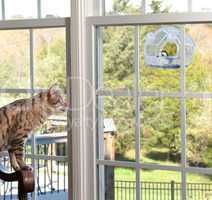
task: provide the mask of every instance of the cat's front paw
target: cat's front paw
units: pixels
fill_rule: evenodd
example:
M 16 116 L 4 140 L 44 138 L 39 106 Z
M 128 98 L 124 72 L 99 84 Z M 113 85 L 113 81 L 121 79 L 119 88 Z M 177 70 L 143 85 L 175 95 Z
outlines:
M 20 169 L 22 170 L 27 171 L 32 171 L 33 170 L 31 166 L 26 166 L 28 165 L 24 166 Z

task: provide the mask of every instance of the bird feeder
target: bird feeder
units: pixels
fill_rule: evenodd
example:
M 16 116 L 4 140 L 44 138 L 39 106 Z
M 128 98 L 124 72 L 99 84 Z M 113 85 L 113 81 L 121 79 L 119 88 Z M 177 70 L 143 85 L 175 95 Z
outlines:
M 195 48 L 195 45 L 191 37 L 179 29 L 175 27 L 163 27 L 153 32 L 151 32 L 147 34 L 145 38 L 144 51 L 144 56 L 145 64 L 151 67 L 165 68 L 169 69 L 173 69 L 180 68 L 183 63 L 186 67 L 190 65 L 192 61 Z M 183 54 L 183 49 L 185 49 Z

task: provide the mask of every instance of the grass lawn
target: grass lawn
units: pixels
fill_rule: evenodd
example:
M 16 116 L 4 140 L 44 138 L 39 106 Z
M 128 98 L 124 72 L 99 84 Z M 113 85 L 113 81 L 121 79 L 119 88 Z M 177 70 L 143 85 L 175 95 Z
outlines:
M 141 170 L 141 177 L 142 181 L 163 182 L 169 182 L 173 181 L 177 182 L 181 182 L 181 174 L 177 172 L 169 171 L 151 170 Z M 135 181 L 136 179 L 135 170 L 123 168 L 116 168 L 115 171 L 115 178 L 116 180 L 131 181 Z M 212 183 L 212 176 L 210 179 L 210 176 L 194 174 L 188 174 L 187 178 L 188 182 L 195 183 Z
M 177 182 L 181 182 L 181 173 L 177 172 L 170 171 L 154 170 L 141 170 L 141 179 L 142 181 L 163 182 L 169 182 L 173 181 Z M 116 168 L 115 171 L 115 180 L 131 181 L 135 181 L 136 177 L 135 170 L 128 168 Z M 212 183 L 212 176 L 203 175 L 199 174 L 188 174 L 187 178 L 188 182 L 193 183 Z M 147 156 L 143 151 L 142 157 L 142 161 L 146 163 L 155 163 L 163 165 L 170 165 L 175 166 L 180 164 L 178 163 L 177 163 L 169 161 L 156 158 L 156 159 L 148 157 Z M 126 159 L 130 160 L 134 160 L 134 155 L 136 154 L 132 151 L 129 151 L 125 156 Z M 161 151 L 163 154 L 165 150 L 162 149 Z

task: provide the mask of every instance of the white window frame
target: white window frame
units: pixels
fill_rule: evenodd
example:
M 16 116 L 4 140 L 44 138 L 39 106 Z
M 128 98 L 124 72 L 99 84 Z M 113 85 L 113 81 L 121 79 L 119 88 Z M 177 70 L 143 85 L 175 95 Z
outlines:
M 97 166 L 127 167 L 136 169 L 136 195 L 137 193 L 136 199 L 141 200 L 141 194 L 139 189 L 140 179 L 140 169 L 145 169 L 166 170 L 180 172 L 182 176 L 182 199 L 186 200 L 186 174 L 189 173 L 212 174 L 212 168 L 203 168 L 187 166 L 186 155 L 186 112 L 185 99 L 190 97 L 201 98 L 212 98 L 212 93 L 205 93 L 185 92 L 185 67 L 181 67 L 181 88 L 180 92 L 173 93 L 159 92 L 140 92 L 138 84 L 135 85 L 136 90 L 131 92 L 123 90 L 119 91 L 113 90 L 106 90 L 97 88 L 98 80 L 101 76 L 96 72 L 96 66 L 103 64 L 97 59 L 99 54 L 101 60 L 101 52 L 99 52 L 98 44 L 100 39 L 96 38 L 97 28 L 103 26 L 112 26 L 131 25 L 135 27 L 145 25 L 161 24 L 165 25 L 170 24 L 189 24 L 212 23 L 212 13 L 186 13 L 176 14 L 174 13 L 170 14 L 157 14 L 134 16 L 105 16 L 87 17 L 87 46 L 86 50 L 87 76 L 94 90 L 92 94 L 93 101 L 92 102 L 87 110 L 86 117 L 91 121 L 87 135 L 94 137 L 88 140 L 93 142 L 92 148 L 89 149 L 95 154 L 90 156 L 93 160 L 93 166 L 96 170 L 97 175 Z M 95 143 L 97 139 L 98 131 L 97 125 L 98 120 L 96 114 L 98 106 L 96 100 L 97 96 L 136 96 L 136 106 L 138 109 L 139 105 L 138 98 L 145 96 L 166 97 L 179 97 L 181 104 L 181 139 L 182 143 L 181 154 L 181 162 L 180 166 L 168 166 L 156 164 L 140 163 L 140 131 L 137 126 L 135 135 L 136 139 L 136 162 L 113 161 L 105 160 L 101 158 L 94 160 L 93 158 L 98 150 L 98 148 Z M 138 28 L 135 28 L 135 49 L 136 55 L 139 51 L 139 47 L 138 43 L 139 39 Z M 135 71 L 139 70 L 139 60 L 135 58 Z M 138 112 L 136 115 L 136 122 L 140 121 Z M 183 58 L 181 66 L 185 66 L 185 62 Z M 99 192 L 97 188 L 96 191 L 102 194 L 102 187 Z M 139 81 L 139 75 L 136 75 L 136 80 Z M 184 58 L 184 49 L 183 47 L 182 52 Z M 105 183 L 100 183 L 101 187 Z M 97 178 L 95 174 L 93 178 Z M 101 195 L 101 199 L 105 199 Z M 89 97 L 91 94 L 87 94 Z

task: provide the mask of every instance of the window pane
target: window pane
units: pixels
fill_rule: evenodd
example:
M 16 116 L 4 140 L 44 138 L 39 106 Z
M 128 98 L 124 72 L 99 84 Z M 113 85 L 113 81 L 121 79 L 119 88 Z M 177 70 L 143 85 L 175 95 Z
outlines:
M 6 19 L 14 19 L 31 18 L 36 18 L 37 16 L 37 0 L 19 0 L 18 3 L 14 3 L 14 0 L 5 0 L 5 9 Z
M 134 27 L 128 27 L 122 26 L 124 27 L 105 27 L 103 30 L 103 55 L 104 73 L 103 77 L 104 81 L 104 87 L 112 89 L 120 89 L 133 88 L 134 73 L 133 75 L 134 69 Z
M 135 118 L 134 103 L 133 98 L 129 97 L 101 97 L 99 100 L 103 101 L 103 111 L 99 110 L 99 117 L 103 119 L 103 121 L 99 121 L 99 125 L 105 123 L 101 126 L 105 128 L 100 130 L 99 137 L 101 137 L 104 130 L 104 147 L 100 145 L 100 147 L 104 153 L 104 159 L 114 160 L 123 160 L 134 161 L 135 159 Z M 99 138 L 99 142 L 100 140 L 102 138 Z M 101 155 L 98 156 L 102 157 Z
M 142 179 L 141 186 L 142 188 L 141 193 L 144 200 L 153 200 L 157 199 L 168 200 L 176 199 L 174 200 L 181 200 L 181 174 L 180 172 L 168 171 L 154 170 L 150 170 L 144 169 L 146 170 L 141 170 L 141 181 Z
M 192 3 L 193 8 L 192 9 L 193 12 L 211 12 L 212 10 L 212 5 L 210 0 L 200 0 L 202 1 L 198 0 L 193 0 Z
M 65 32 L 64 28 L 55 28 L 53 29 L 38 29 L 34 31 L 35 39 L 35 87 L 38 88 L 48 88 L 52 85 L 55 84 L 59 85 L 62 89 L 65 89 L 66 81 L 66 64 L 65 41 Z
M 187 191 L 189 199 L 196 199 L 200 200 L 211 199 L 212 195 L 212 186 L 211 175 L 193 173 L 189 173 L 188 175 L 187 173 Z
M 136 174 L 134 169 L 127 168 L 123 168 L 108 166 L 99 166 L 99 184 L 100 196 L 103 195 L 103 187 L 101 186 L 104 186 L 105 194 L 105 200 L 109 200 L 113 199 L 120 200 L 136 200 Z M 99 197 L 100 200 L 103 197 Z
M 143 97 L 141 100 L 141 137 L 142 157 L 141 155 L 142 162 L 163 164 L 164 165 L 176 165 L 180 164 L 181 140 L 180 110 L 180 100 L 177 98 L 163 98 Z
M 26 98 L 30 98 L 30 94 L 26 94 L 12 93 L 1 93 L 0 96 L 0 107 L 4 106 L 13 102 L 17 100 Z
M 125 15 L 134 14 L 132 15 L 141 14 L 142 12 L 142 0 L 137 0 L 121 1 L 105 0 L 105 3 L 106 15 Z
M 198 24 L 196 25 L 189 25 L 186 27 L 189 34 L 193 39 L 196 45 L 195 52 L 192 64 L 187 68 L 186 79 L 187 77 L 187 90 L 190 92 L 212 92 L 212 73 L 211 68 L 212 56 L 212 46 L 210 42 L 211 38 L 211 24 Z
M 180 2 L 175 0 L 162 0 L 164 1 L 158 0 L 146 0 L 146 13 L 159 13 L 176 12 L 186 12 L 188 11 L 187 0 L 181 1 Z
M 42 11 L 42 17 L 46 18 L 59 17 L 66 17 L 70 16 L 70 0 L 43 0 L 41 1 L 42 3 L 41 7 Z
M 212 167 L 212 145 L 211 147 L 212 141 L 212 123 L 211 125 L 212 119 L 212 99 L 196 99 L 192 98 L 194 99 L 188 99 L 187 102 L 187 137 L 188 142 L 187 144 L 188 152 L 187 156 L 189 166 L 208 167 Z
M 10 31 L 0 31 L 0 44 L 1 48 L 0 55 L 0 84 L 1 88 L 29 88 L 30 84 L 29 79 L 30 75 L 29 68 L 29 32 L 25 30 L 14 30 Z
M 56 84 L 61 88 L 64 93 L 66 92 L 66 73 L 65 32 L 64 28 L 53 28 L 49 29 L 38 29 L 34 30 L 35 64 L 35 88 L 48 88 L 55 84 Z M 37 154 L 45 156 L 67 156 L 67 113 L 58 112 L 49 117 L 47 121 L 38 130 L 36 136 Z M 60 159 L 60 161 L 56 161 L 56 159 L 50 160 L 42 159 L 38 159 L 37 162 L 38 167 L 37 170 L 37 174 L 39 177 L 38 184 L 42 191 L 52 192 L 56 190 L 63 194 L 65 199 L 67 199 L 68 177 L 68 170 L 67 161 L 64 161 L 64 159 Z M 68 97 L 64 94 L 65 101 Z M 49 179 L 49 174 L 51 174 L 51 179 Z M 56 193 L 53 197 L 57 198 Z M 52 187 L 48 187 L 49 184 Z
M 173 61 L 173 64 L 167 64 L 167 60 L 165 60 L 166 56 L 163 56 L 163 52 L 166 52 L 170 57 L 174 57 L 179 54 L 179 49 L 174 42 L 170 43 L 168 39 L 166 41 L 167 36 L 162 28 L 169 28 L 164 26 L 158 26 L 152 25 L 154 26 L 142 26 L 141 31 L 141 79 L 140 83 L 142 91 L 150 91 L 171 92 L 175 92 L 180 91 L 180 68 L 175 65 L 175 61 Z M 151 39 L 153 33 L 155 35 L 153 44 Z M 173 31 L 168 33 L 174 35 Z M 172 28 L 176 26 L 168 26 Z M 144 48 L 146 49 L 144 52 Z

